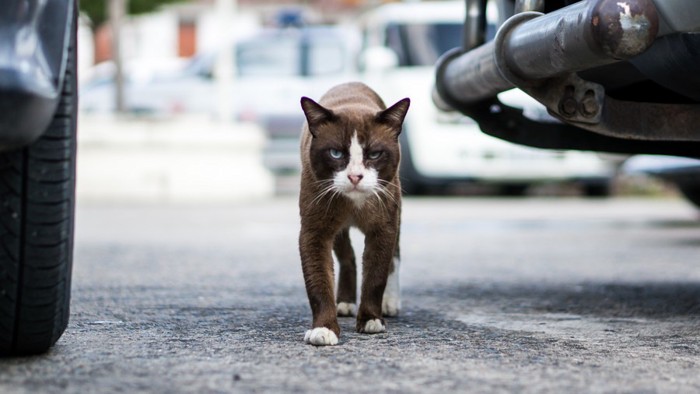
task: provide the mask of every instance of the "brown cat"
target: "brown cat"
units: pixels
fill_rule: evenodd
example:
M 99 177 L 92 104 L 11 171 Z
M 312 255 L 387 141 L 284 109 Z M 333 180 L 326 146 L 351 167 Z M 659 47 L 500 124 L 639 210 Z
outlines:
M 317 102 L 302 96 L 301 105 L 306 117 L 301 139 L 302 172 L 299 204 L 301 219 L 299 247 L 306 288 L 313 316 L 312 328 L 305 333 L 305 342 L 315 345 L 336 345 L 340 334 L 337 316 L 350 316 L 355 313 L 356 293 L 356 270 L 355 257 L 349 237 L 349 228 L 354 225 L 365 234 L 365 247 L 362 259 L 362 279 L 360 304 L 357 314 L 356 331 L 371 334 L 385 331 L 385 323 L 381 315 L 396 316 L 400 308 L 398 275 L 399 263 L 399 235 L 401 204 L 401 190 L 398 172 L 400 157 L 399 135 L 411 100 L 405 98 L 388 108 L 374 91 L 362 83 L 346 83 L 332 88 Z M 334 290 L 333 250 L 340 265 L 336 306 Z

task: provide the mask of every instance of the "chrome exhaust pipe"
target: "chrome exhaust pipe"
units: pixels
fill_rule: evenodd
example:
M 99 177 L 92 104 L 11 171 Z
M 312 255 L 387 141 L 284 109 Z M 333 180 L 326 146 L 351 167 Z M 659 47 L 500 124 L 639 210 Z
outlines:
M 439 59 L 436 68 L 436 94 L 434 100 L 437 106 L 443 109 L 463 107 L 495 96 L 499 93 L 515 87 L 526 89 L 537 85 L 539 81 L 557 77 L 631 58 L 643 52 L 652 45 L 659 31 L 659 16 L 652 0 L 584 0 L 551 13 L 525 12 L 515 14 L 502 25 L 494 40 L 472 50 L 465 52 L 461 49 L 452 50 Z

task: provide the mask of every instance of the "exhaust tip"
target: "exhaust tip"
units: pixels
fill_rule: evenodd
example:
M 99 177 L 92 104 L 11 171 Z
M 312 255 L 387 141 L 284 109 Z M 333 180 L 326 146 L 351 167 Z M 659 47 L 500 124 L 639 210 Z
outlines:
M 643 52 L 651 46 L 657 36 L 659 28 L 659 20 L 656 8 L 651 0 L 601 0 L 592 8 L 590 20 L 593 38 L 607 55 L 619 60 L 631 58 Z

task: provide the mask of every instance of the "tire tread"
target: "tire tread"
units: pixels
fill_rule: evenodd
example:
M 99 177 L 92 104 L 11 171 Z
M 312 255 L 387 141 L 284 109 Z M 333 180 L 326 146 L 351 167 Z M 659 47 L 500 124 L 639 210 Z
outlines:
M 42 353 L 52 346 L 64 331 L 68 323 L 72 260 L 75 181 L 76 127 L 75 41 L 73 37 L 61 98 L 52 122 L 42 136 L 30 146 L 17 151 L 0 154 L 0 355 L 20 355 Z

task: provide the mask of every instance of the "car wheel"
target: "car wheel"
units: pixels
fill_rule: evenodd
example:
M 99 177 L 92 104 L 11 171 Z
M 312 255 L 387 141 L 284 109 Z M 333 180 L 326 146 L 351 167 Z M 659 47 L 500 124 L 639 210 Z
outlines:
M 68 61 L 60 101 L 49 127 L 37 141 L 19 150 L 0 154 L 0 242 L 0 355 L 24 355 L 45 352 L 59 339 L 68 324 L 72 263 L 75 185 L 76 128 L 77 91 L 75 67 L 75 40 L 73 39 L 68 56 Z
M 521 197 L 526 195 L 528 190 L 529 186 L 528 184 L 503 184 L 498 189 L 498 193 L 500 196 L 513 197 Z
M 682 195 L 697 208 L 700 208 L 700 185 L 694 184 L 677 184 L 678 188 Z
M 411 149 L 407 135 L 408 131 L 405 125 L 404 129 L 399 138 L 401 147 L 400 177 L 402 190 L 405 195 L 426 195 L 428 192 L 428 188 L 422 177 L 418 172 L 413 162 Z
M 583 184 L 582 189 L 583 195 L 587 197 L 600 198 L 604 198 L 608 197 L 612 194 L 610 182 L 606 182 L 604 183 L 595 183 Z

